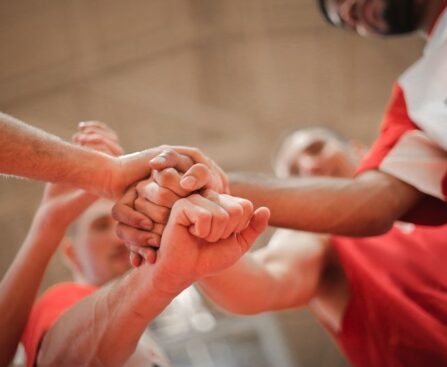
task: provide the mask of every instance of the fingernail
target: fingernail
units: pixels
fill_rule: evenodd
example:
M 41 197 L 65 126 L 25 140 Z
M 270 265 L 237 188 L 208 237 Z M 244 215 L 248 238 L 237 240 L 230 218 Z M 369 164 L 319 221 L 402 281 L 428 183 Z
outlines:
M 163 157 L 158 156 L 158 157 L 153 158 L 151 161 L 151 163 L 162 164 L 166 163 L 166 159 Z
M 191 176 L 186 176 L 181 179 L 181 185 L 186 188 L 192 188 L 196 182 L 196 181 L 195 177 Z
M 152 247 L 158 247 L 156 241 L 152 238 L 151 238 L 147 240 L 147 244 Z
M 149 230 L 151 230 L 153 226 L 152 222 L 149 220 L 142 220 L 140 223 L 143 228 Z

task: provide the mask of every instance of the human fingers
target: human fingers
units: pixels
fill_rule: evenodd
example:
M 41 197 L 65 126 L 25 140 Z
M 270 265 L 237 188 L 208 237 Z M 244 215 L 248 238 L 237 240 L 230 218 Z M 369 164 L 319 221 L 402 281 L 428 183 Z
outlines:
M 185 208 L 185 214 L 190 222 L 190 233 L 209 242 L 215 242 L 222 238 L 222 235 L 226 228 L 229 217 L 228 213 L 219 205 L 198 194 L 194 194 L 183 200 L 190 204 L 189 206 Z
M 134 248 L 151 246 L 154 247 L 159 247 L 160 243 L 160 235 L 156 233 L 152 232 L 144 231 L 122 223 L 118 223 L 116 227 L 116 233 L 119 238 L 127 245 L 133 245 L 136 247 Z
M 202 163 L 197 163 L 190 167 L 186 173 L 183 176 L 180 182 L 182 189 L 190 191 L 195 191 L 201 189 L 205 187 L 209 187 L 212 174 L 211 173 L 209 167 Z
M 223 170 L 213 161 L 209 159 L 209 164 L 201 163 L 197 163 L 185 172 L 180 185 L 185 189 L 190 190 L 197 190 L 203 187 L 214 190 L 219 193 L 229 193 L 229 181 Z
M 130 251 L 129 254 L 129 260 L 132 266 L 135 267 L 139 267 L 142 263 L 144 259 L 136 252 Z
M 226 228 L 222 235 L 222 238 L 227 238 L 234 233 L 238 233 L 246 228 L 253 214 L 253 204 L 248 200 L 223 194 L 218 194 L 211 190 L 206 190 L 202 195 L 220 206 L 227 211 L 229 218 Z
M 186 190 L 181 187 L 180 183 L 182 176 L 176 169 L 172 168 L 167 168 L 160 171 L 158 170 L 153 170 L 151 178 L 160 186 L 168 189 L 172 191 L 180 197 L 185 197 L 189 195 L 193 190 Z
M 136 247 L 132 245 L 126 243 L 126 247 L 130 250 L 129 257 L 130 261 L 133 267 L 138 267 L 145 261 L 152 264 L 156 262 L 155 261 L 157 256 L 157 249 L 152 247 Z
M 151 219 L 154 223 L 166 224 L 168 220 L 170 212 L 170 209 L 153 203 L 142 197 L 138 196 L 134 203 L 134 207 L 138 212 Z
M 112 217 L 119 222 L 133 227 L 145 230 L 151 230 L 153 227 L 153 222 L 147 217 L 143 214 L 134 209 L 134 203 L 137 198 L 137 192 L 135 187 L 131 187 L 123 196 L 118 203 L 115 204 L 112 209 Z
M 137 189 L 138 195 L 157 205 L 162 206 L 168 208 L 172 208 L 175 202 L 181 198 L 172 191 L 166 188 L 159 186 L 155 181 L 150 181 L 148 182 L 144 182 L 144 184 L 138 184 Z
M 106 135 L 111 139 L 117 141 L 119 140 L 117 133 L 109 126 L 105 123 L 98 121 L 83 121 L 85 122 L 80 122 L 78 125 L 78 131 L 81 132 L 99 132 L 104 135 Z
M 189 156 L 178 153 L 172 149 L 166 147 L 166 148 L 161 147 L 161 153 L 159 154 L 150 161 L 150 165 L 152 169 L 161 170 L 168 168 L 175 168 L 181 172 L 187 171 L 194 163 L 194 162 Z
M 249 250 L 259 236 L 267 228 L 270 215 L 269 209 L 265 207 L 261 207 L 256 209 L 252 217 L 248 226 L 240 233 L 236 234 L 236 238 L 238 242 L 241 249 L 242 253 L 244 253 Z
M 115 141 L 105 136 L 98 133 L 75 133 L 72 138 L 73 142 L 78 144 L 84 146 L 110 154 L 114 156 L 119 156 L 124 154 L 122 147 Z

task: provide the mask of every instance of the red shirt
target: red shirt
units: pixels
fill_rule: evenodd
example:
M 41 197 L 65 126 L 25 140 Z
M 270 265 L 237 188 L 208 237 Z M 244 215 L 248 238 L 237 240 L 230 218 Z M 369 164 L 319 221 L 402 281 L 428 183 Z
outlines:
M 98 289 L 92 286 L 82 285 L 75 283 L 60 283 L 48 289 L 35 304 L 32 310 L 24 333 L 22 337 L 22 342 L 24 346 L 26 355 L 27 367 L 34 366 L 37 353 L 40 343 L 44 335 L 64 312 L 72 306 Z
M 447 54 L 447 11 L 445 3 L 433 27 L 422 57 L 401 75 L 394 88 L 390 104 L 386 112 L 379 137 L 373 146 L 368 156 L 359 168 L 359 172 L 371 169 L 379 170 L 392 176 L 416 188 L 426 196 L 417 205 L 401 219 L 415 223 L 437 225 L 447 223 L 447 92 L 446 88 L 447 72 L 446 64 Z
M 366 238 L 350 238 L 333 236 L 333 242 L 345 272 L 351 291 L 351 298 L 344 315 L 341 333 L 335 337 L 353 365 L 361 367 L 394 367 L 447 366 L 447 227 L 417 227 L 409 234 L 396 227 L 383 236 Z

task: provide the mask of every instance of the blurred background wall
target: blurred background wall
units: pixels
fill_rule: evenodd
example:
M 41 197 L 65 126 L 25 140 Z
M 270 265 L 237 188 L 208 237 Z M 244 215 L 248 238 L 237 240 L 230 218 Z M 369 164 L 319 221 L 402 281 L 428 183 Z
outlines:
M 271 157 L 277 143 L 287 131 L 316 124 L 333 127 L 350 137 L 370 143 L 375 136 L 394 81 L 401 71 L 415 60 L 420 53 L 422 44 L 416 39 L 397 40 L 362 39 L 330 27 L 321 19 L 314 0 L 22 0 L 0 1 L 0 109 L 68 140 L 79 121 L 95 119 L 106 122 L 117 131 L 126 150 L 131 151 L 166 143 L 198 146 L 228 170 L 245 170 L 271 172 Z M 13 178 L 0 178 L 0 274 L 4 273 L 25 236 L 30 220 L 40 198 L 42 184 Z M 290 311 L 276 316 L 296 366 L 342 366 L 346 364 L 324 333 L 305 311 Z M 69 276 L 58 258 L 51 263 L 43 288 Z

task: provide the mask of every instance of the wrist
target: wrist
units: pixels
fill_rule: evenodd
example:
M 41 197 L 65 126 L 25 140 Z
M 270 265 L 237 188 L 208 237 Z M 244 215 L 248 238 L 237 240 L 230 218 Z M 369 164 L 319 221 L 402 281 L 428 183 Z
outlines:
M 151 284 L 148 285 L 162 296 L 169 298 L 169 297 L 174 298 L 184 290 L 193 284 L 194 280 L 189 277 L 178 274 L 168 273 L 159 267 L 158 268 L 156 263 L 154 267 L 149 267 L 149 271 L 151 271 Z
M 124 288 L 133 290 L 127 297 L 128 303 L 132 305 L 132 308 L 135 314 L 139 315 L 148 320 L 154 317 L 154 313 L 156 314 L 164 309 L 183 289 L 169 287 L 169 288 L 164 287 L 165 279 L 159 279 L 154 265 L 146 264 L 146 263 L 132 270 L 124 280 L 127 284 Z
M 115 157 L 100 153 L 98 153 L 98 160 L 97 167 L 88 187 L 86 189 L 90 192 L 99 196 L 114 199 L 118 196 L 116 195 L 115 182 L 117 182 L 121 174 L 121 165 L 119 159 Z

